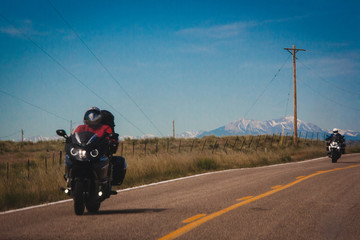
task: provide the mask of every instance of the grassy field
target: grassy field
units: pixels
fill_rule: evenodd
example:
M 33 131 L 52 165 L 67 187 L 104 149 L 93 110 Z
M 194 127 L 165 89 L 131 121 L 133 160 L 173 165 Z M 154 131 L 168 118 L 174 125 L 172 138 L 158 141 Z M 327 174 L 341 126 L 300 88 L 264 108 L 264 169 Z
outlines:
M 200 139 L 174 139 L 170 138 L 138 140 L 125 140 L 120 143 L 117 155 L 122 155 L 127 159 L 128 169 L 124 184 L 119 188 L 124 188 L 211 171 L 235 168 L 242 168 L 296 161 L 325 156 L 325 145 L 323 141 L 301 139 L 297 147 L 293 146 L 290 137 L 284 138 L 274 136 L 216 137 L 207 137 Z M 65 182 L 63 178 L 64 170 L 64 152 L 60 153 L 64 148 L 64 141 L 54 141 L 34 143 L 27 142 L 20 143 L 1 141 L 0 146 L 0 211 L 69 198 L 58 189 L 65 186 Z M 360 152 L 360 144 L 354 144 L 347 148 L 347 152 Z

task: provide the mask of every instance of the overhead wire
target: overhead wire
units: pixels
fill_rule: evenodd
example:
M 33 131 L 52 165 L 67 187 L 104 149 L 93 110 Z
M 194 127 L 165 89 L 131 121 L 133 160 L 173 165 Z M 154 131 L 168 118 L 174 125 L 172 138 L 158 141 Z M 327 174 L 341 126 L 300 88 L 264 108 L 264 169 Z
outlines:
M 19 130 L 15 132 L 6 136 L 0 136 L 0 139 L 9 138 L 14 136 L 22 132 L 20 131 L 22 130 Z
M 313 91 L 319 96 L 326 100 L 336 104 L 345 108 L 357 111 L 360 111 L 360 109 L 356 108 L 350 107 L 348 105 L 340 103 L 340 102 L 336 100 L 336 101 L 331 98 L 330 98 L 326 96 L 325 96 L 318 91 L 311 87 L 310 85 L 303 81 L 298 81 L 303 84 L 307 87 Z
M 91 49 L 80 36 L 74 29 L 61 13 L 54 5 L 50 0 L 48 0 L 48 2 L 54 10 L 64 22 L 71 30 L 91 54 L 107 73 L 110 77 L 120 88 L 130 100 L 138 109 L 145 117 L 158 132 L 161 136 L 164 136 L 157 126 L 154 123 L 150 118 L 142 109 L 130 95 L 126 90 L 114 76 L 101 60 L 99 58 Z
M 246 113 L 245 113 L 244 117 L 245 119 L 247 115 L 253 108 L 258 102 L 263 95 L 272 83 L 276 78 L 285 65 L 288 61 L 291 55 L 288 55 L 287 59 L 284 62 L 278 70 L 273 77 L 265 87 L 263 91 L 261 93 L 256 99 Z
M 353 94 L 360 95 L 360 93 L 359 92 L 351 91 L 347 89 L 337 86 L 334 86 L 332 81 L 327 80 L 319 75 L 313 70 L 308 66 L 301 61 L 300 61 L 297 59 L 299 63 L 303 65 L 303 66 L 309 70 L 315 75 L 316 75 L 317 78 L 333 87 L 334 87 L 338 90 L 340 90 L 349 94 Z
M 13 27 L 28 40 L 39 49 L 46 55 L 55 63 L 74 79 L 76 80 L 83 86 L 91 92 L 102 101 L 117 113 L 126 121 L 130 124 L 140 132 L 145 135 L 144 131 L 143 131 L 127 118 L 117 110 L 109 103 L 102 97 L 89 87 L 74 74 L 45 50 L 38 44 L 33 40 L 26 34 L 18 28 L 17 28 L 15 24 L 14 24 L 2 14 L 0 12 L 0 17 L 2 18 L 9 24 Z
M 0 91 L 1 93 L 11 97 L 29 105 L 42 111 L 54 116 L 58 118 L 66 121 L 70 123 L 71 121 L 55 113 L 49 111 L 43 108 L 32 103 L 21 98 L 7 92 L 0 89 Z

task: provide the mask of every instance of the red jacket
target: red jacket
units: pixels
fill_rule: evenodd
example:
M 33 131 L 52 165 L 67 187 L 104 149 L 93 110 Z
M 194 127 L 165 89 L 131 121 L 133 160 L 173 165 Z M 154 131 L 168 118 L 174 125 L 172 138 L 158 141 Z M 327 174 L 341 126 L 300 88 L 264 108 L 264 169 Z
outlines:
M 76 128 L 74 132 L 74 133 L 79 132 L 83 132 L 88 131 L 86 132 L 91 132 L 98 135 L 99 137 L 103 137 L 106 133 L 109 134 L 113 133 L 112 129 L 107 125 L 98 124 L 98 125 L 94 127 L 89 127 L 91 126 L 84 124 L 86 125 L 81 125 Z

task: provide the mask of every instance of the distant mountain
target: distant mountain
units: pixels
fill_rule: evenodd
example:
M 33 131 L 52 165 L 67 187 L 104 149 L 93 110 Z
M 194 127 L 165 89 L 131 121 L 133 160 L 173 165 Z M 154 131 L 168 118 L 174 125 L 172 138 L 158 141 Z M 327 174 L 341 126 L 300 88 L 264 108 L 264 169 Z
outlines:
M 38 142 L 47 141 L 60 140 L 64 138 L 57 136 L 50 137 L 38 136 L 32 136 L 34 137 L 24 138 L 24 141 L 34 142 L 34 143 Z
M 223 136 L 242 135 L 260 135 L 269 134 L 269 135 L 282 133 L 283 131 L 289 135 L 293 132 L 293 116 L 288 116 L 283 118 L 264 121 L 244 119 L 240 119 L 229 123 L 213 130 L 207 131 L 186 131 L 175 136 L 178 138 L 199 138 L 206 136 L 214 135 L 219 137 Z M 299 119 L 297 120 L 298 132 L 303 138 L 307 132 L 312 133 L 319 133 L 319 137 L 323 138 L 324 134 L 328 135 L 332 133 L 332 130 L 325 130 L 314 124 L 305 122 Z M 346 140 L 353 140 L 360 141 L 360 131 L 344 130 L 339 129 L 339 132 L 344 135 Z M 26 138 L 23 140 L 34 142 L 54 140 L 58 140 L 63 138 L 57 136 L 51 137 L 36 136 L 34 137 Z M 157 136 L 150 134 L 142 136 L 121 136 L 119 140 L 132 139 L 141 139 L 154 138 Z
M 221 136 L 244 135 L 255 135 L 274 134 L 278 134 L 284 132 L 289 134 L 293 132 L 294 130 L 293 126 L 294 120 L 292 116 L 288 116 L 283 118 L 271 120 L 264 121 L 244 119 L 240 119 L 229 123 L 225 125 L 210 131 L 203 131 L 198 134 L 189 132 L 186 133 L 190 136 L 202 138 L 204 136 L 214 135 L 219 137 Z M 329 134 L 332 132 L 331 130 L 327 131 L 314 124 L 305 122 L 299 119 L 297 121 L 298 135 L 301 131 L 302 136 L 305 136 L 306 132 L 310 132 L 319 133 L 319 136 L 323 136 L 325 134 Z M 360 140 L 360 132 L 349 130 L 339 130 L 341 134 L 345 135 L 347 140 Z

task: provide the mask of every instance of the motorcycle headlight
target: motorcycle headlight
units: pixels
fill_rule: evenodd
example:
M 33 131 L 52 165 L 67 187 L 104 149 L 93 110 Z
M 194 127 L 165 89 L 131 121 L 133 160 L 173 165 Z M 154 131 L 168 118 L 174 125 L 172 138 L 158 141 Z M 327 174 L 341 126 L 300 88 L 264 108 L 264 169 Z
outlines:
M 90 151 L 90 155 L 95 158 L 96 157 L 99 155 L 99 151 L 97 149 L 93 149 L 95 150 Z
M 86 158 L 86 150 L 79 149 L 73 148 L 71 148 L 70 153 L 71 155 L 75 157 L 75 156 L 79 155 L 77 156 L 81 159 Z
M 78 149 L 72 148 L 71 148 L 70 152 L 72 156 L 76 156 L 78 153 Z

